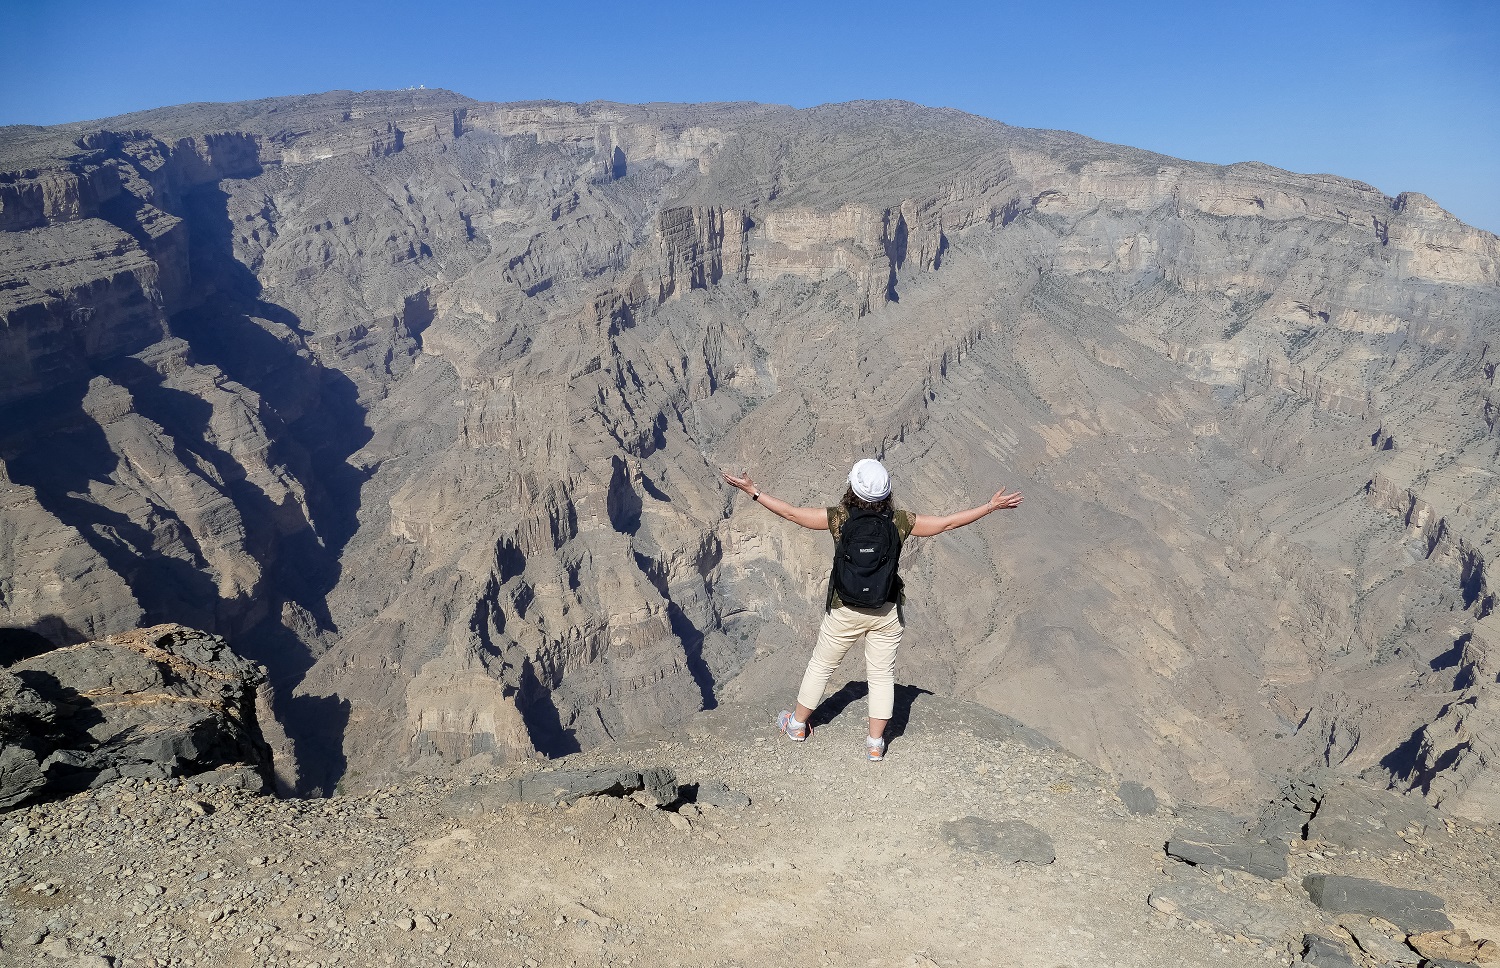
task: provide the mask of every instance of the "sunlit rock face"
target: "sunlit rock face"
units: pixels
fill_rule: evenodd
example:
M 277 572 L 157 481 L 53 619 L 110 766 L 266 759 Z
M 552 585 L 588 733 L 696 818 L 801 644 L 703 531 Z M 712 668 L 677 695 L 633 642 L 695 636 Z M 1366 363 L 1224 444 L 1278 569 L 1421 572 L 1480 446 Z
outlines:
M 899 504 L 932 513 L 977 505 L 1004 483 L 1025 491 L 1023 508 L 909 547 L 901 682 L 980 701 L 1025 721 L 1106 768 L 1166 790 L 1233 803 L 1310 764 L 1374 770 L 1479 812 L 1495 810 L 1492 791 L 1472 789 L 1491 747 L 1452 736 L 1487 735 L 1496 686 L 1482 621 L 1494 605 L 1486 569 L 1496 523 L 1492 335 L 1500 321 L 1500 244 L 1419 196 L 1251 164 L 1217 167 L 897 102 L 860 103 L 801 110 L 755 105 L 483 104 L 443 92 L 418 91 L 172 108 L 84 125 L 0 132 L 0 534 L 0 624 L 64 643 L 170 620 L 213 630 L 268 667 L 286 735 L 275 742 L 282 782 L 311 791 L 401 768 L 562 752 L 678 719 L 726 694 L 777 704 L 795 681 L 820 615 L 829 539 L 783 523 L 719 484 L 720 467 L 749 471 L 769 493 L 803 505 L 832 504 L 853 459 L 876 454 L 892 469 Z

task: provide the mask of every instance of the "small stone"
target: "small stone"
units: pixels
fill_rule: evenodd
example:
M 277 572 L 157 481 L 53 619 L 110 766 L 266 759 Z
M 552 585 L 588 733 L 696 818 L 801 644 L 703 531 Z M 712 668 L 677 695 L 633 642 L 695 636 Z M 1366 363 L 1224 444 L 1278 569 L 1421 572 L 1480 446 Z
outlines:
M 749 806 L 751 801 L 747 794 L 731 790 L 721 781 L 699 783 L 696 795 L 696 801 L 699 805 L 730 809 L 742 809 Z
M 389 922 L 399 930 L 407 932 L 413 931 L 417 925 L 413 918 L 408 917 L 406 918 L 399 918 Z

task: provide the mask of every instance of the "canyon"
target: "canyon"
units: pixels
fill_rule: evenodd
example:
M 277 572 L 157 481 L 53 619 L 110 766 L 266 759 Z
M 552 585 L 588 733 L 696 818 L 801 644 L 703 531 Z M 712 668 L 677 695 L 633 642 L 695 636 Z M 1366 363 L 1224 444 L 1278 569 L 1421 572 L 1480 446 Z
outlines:
M 1458 222 L 1425 196 L 1247 163 L 1219 167 L 902 102 L 857 102 L 799 110 L 771 105 L 490 104 L 425 89 L 157 109 L 97 122 L 0 132 L 0 648 L 20 656 L 170 621 L 214 632 L 266 669 L 264 729 L 282 791 L 312 794 L 583 751 L 728 703 L 791 695 L 821 614 L 828 536 L 797 531 L 720 484 L 720 469 L 747 471 L 769 493 L 803 506 L 832 504 L 854 459 L 877 455 L 891 468 L 899 505 L 934 514 L 978 504 L 1003 483 L 1026 493 L 1023 508 L 910 547 L 900 683 L 1012 715 L 1111 775 L 1226 807 L 1262 799 L 1288 777 L 1331 768 L 1415 792 L 1457 816 L 1500 819 L 1500 673 L 1487 559 L 1499 528 L 1492 335 L 1500 325 L 1500 239 Z

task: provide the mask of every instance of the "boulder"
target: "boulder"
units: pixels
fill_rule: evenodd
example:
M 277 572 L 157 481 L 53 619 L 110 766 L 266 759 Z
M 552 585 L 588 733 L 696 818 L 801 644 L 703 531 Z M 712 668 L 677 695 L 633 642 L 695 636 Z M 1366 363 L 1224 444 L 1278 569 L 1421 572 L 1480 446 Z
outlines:
M 25 802 L 46 785 L 46 775 L 36 750 L 20 743 L 9 743 L 0 747 L 0 810 L 5 810 Z
M 1310 812 L 1305 812 L 1295 803 L 1286 799 L 1279 799 L 1268 804 L 1261 811 L 1249 829 L 1255 839 L 1288 843 L 1300 841 L 1304 838 L 1305 828 L 1310 816 Z
M 603 795 L 622 796 L 645 787 L 642 774 L 636 771 L 616 769 L 593 769 L 578 771 L 552 771 L 533 774 L 521 778 L 520 799 L 534 803 L 567 804 L 585 796 L 599 796 Z
M 623 768 L 597 768 L 586 770 L 541 771 L 510 780 L 456 787 L 440 802 L 439 809 L 447 815 L 456 817 L 493 812 L 505 804 L 520 801 L 564 806 L 586 796 L 625 796 L 638 792 L 657 806 L 666 807 L 676 802 L 682 794 L 674 772 L 665 768 L 652 768 L 642 771 Z
M 1500 963 L 1500 952 L 1494 944 L 1483 939 L 1473 939 L 1465 930 L 1437 931 L 1419 933 L 1407 938 L 1407 944 L 1424 958 L 1436 961 L 1447 960 L 1475 964 Z
M 1310 898 L 1319 908 L 1336 913 L 1353 913 L 1384 918 L 1409 933 L 1450 929 L 1454 926 L 1443 911 L 1445 904 L 1442 898 L 1428 892 L 1397 888 L 1372 880 L 1342 875 L 1312 874 L 1304 878 L 1303 885 Z
M 439 802 L 438 809 L 444 815 L 457 818 L 496 812 L 503 805 L 521 800 L 521 780 L 517 778 L 493 783 L 468 785 L 456 787 Z
M 1202 873 L 1194 872 L 1158 888 L 1148 896 L 1147 903 L 1153 909 L 1185 921 L 1207 924 L 1226 934 L 1238 934 L 1270 943 L 1279 943 L 1296 935 L 1303 925 L 1287 920 L 1280 910 L 1221 891 L 1212 879 Z
M 234 654 L 222 638 L 181 626 L 163 625 L 53 650 L 18 661 L 0 675 L 0 808 L 62 795 L 123 778 L 161 779 L 202 774 L 222 766 L 242 768 L 258 778 L 258 782 L 240 771 L 232 782 L 240 788 L 262 790 L 271 759 L 256 718 L 255 697 L 266 676 L 260 666 Z
M 718 807 L 734 809 L 748 807 L 751 802 L 750 797 L 742 792 L 731 790 L 721 781 L 699 783 L 693 798 L 696 803 Z
M 1417 965 L 1422 957 L 1402 940 L 1391 937 L 1369 922 L 1350 921 L 1343 925 L 1353 938 L 1360 949 L 1377 961 L 1385 965 Z
M 664 768 L 653 768 L 643 771 L 641 775 L 644 791 L 655 800 L 657 806 L 666 807 L 676 802 L 681 795 L 674 771 Z
M 58 710 L 13 673 L 0 669 L 0 810 L 7 809 L 28 800 L 47 783 L 43 761 L 50 750 Z

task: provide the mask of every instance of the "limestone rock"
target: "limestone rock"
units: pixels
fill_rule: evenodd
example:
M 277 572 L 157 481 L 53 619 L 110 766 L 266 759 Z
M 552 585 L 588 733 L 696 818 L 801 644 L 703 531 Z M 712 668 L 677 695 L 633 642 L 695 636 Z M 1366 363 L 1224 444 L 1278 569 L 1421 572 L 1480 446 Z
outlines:
M 551 771 L 532 774 L 522 778 L 520 791 L 522 800 L 541 803 L 568 803 L 581 797 L 607 795 L 620 796 L 645 787 L 641 772 L 625 770 L 597 769 L 585 771 Z
M 521 782 L 519 778 L 503 783 L 490 783 L 458 786 L 448 793 L 439 804 L 439 809 L 447 816 L 462 818 L 485 813 L 493 813 L 505 804 L 517 802 L 521 799 Z
M 1475 623 L 1474 631 L 1458 644 L 1452 683 L 1458 690 L 1429 723 L 1423 725 L 1413 736 L 1416 749 L 1410 763 L 1401 765 L 1395 772 L 1405 787 L 1420 791 L 1445 810 L 1475 819 L 1500 817 L 1500 720 L 1500 616 L 1490 615 Z
M 747 794 L 731 789 L 722 781 L 706 781 L 696 785 L 692 798 L 695 803 L 708 805 L 721 808 L 739 809 L 750 806 L 751 800 Z
M 1307 823 L 1307 839 L 1332 845 L 1344 849 L 1361 849 L 1375 851 L 1405 851 L 1411 849 L 1405 837 L 1419 835 L 1443 836 L 1444 830 L 1437 812 L 1420 799 L 1351 783 L 1333 786 L 1325 792 L 1316 813 Z
M 1445 904 L 1443 899 L 1429 892 L 1397 888 L 1372 880 L 1344 875 L 1312 874 L 1304 878 L 1303 885 L 1310 898 L 1319 908 L 1336 913 L 1353 913 L 1382 918 L 1410 932 L 1423 932 L 1450 929 L 1454 926 L 1443 911 Z
M 1347 931 L 1352 935 L 1360 949 L 1383 964 L 1402 965 L 1417 965 L 1423 957 L 1400 939 L 1394 938 L 1377 927 L 1367 922 L 1351 921 L 1343 924 Z
M 1357 968 L 1358 964 L 1354 956 L 1342 942 L 1315 934 L 1306 934 L 1304 938 L 1301 958 L 1303 962 L 1316 968 Z
M 1407 938 L 1407 944 L 1424 958 L 1435 960 L 1447 960 L 1473 964 L 1500 963 L 1500 951 L 1494 943 L 1484 939 L 1472 939 L 1466 930 L 1434 931 L 1415 934 Z
M 1240 870 L 1271 880 L 1286 876 L 1288 847 L 1285 842 L 1257 840 L 1242 831 L 1222 830 L 1211 832 L 1188 828 L 1176 830 L 1166 846 L 1166 853 L 1170 856 L 1194 865 L 1215 868 L 1226 868 Z
M 1282 913 L 1232 894 L 1220 891 L 1211 879 L 1200 876 L 1177 879 L 1151 892 L 1146 901 L 1151 908 L 1181 920 L 1206 924 L 1221 932 L 1232 935 L 1238 934 L 1268 942 L 1279 942 L 1300 932 L 1302 924 L 1287 919 Z

